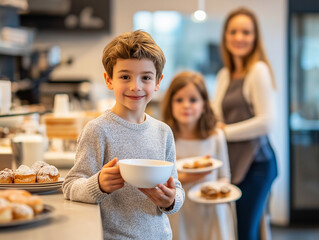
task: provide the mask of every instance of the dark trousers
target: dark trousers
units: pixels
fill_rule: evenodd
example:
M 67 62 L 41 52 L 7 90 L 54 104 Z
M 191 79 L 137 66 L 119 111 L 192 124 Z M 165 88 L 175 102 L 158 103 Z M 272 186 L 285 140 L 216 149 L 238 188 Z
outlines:
M 266 200 L 271 188 L 273 182 L 277 175 L 277 167 L 275 155 L 273 153 L 273 157 L 267 161 L 259 162 L 253 162 L 247 174 L 244 179 L 241 183 L 237 185 L 242 191 L 242 196 L 236 203 L 237 218 L 238 230 L 238 240 L 255 240 L 259 239 L 259 230 L 260 222 L 264 208 Z

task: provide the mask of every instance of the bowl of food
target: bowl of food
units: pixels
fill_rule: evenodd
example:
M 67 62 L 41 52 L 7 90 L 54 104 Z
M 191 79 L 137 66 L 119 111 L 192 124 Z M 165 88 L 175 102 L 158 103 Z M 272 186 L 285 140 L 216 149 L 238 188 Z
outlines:
M 118 162 L 120 170 L 121 175 L 124 180 L 131 185 L 140 188 L 155 188 L 158 184 L 162 184 L 166 183 L 170 176 L 171 176 L 173 167 L 173 163 L 161 160 L 141 159 L 123 159 Z

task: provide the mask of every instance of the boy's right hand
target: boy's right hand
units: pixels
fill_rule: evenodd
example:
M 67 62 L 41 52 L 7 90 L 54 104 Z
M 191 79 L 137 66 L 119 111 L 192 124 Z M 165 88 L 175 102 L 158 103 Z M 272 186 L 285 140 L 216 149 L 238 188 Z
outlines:
M 98 178 L 99 186 L 102 191 L 107 193 L 111 193 L 123 187 L 124 185 L 124 180 L 121 176 L 119 168 L 119 166 L 115 164 L 117 163 L 117 158 L 115 158 L 103 166 L 101 170 Z

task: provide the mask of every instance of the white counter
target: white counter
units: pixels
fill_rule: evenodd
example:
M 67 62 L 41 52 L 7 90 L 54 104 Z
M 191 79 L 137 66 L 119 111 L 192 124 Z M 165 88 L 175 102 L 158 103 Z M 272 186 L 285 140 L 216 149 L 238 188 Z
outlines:
M 36 223 L 32 224 L 6 228 L 0 228 L 0 239 L 4 240 L 74 240 L 72 239 L 81 240 L 93 239 L 96 240 L 102 240 L 103 236 L 102 223 L 100 215 L 100 209 L 98 205 L 70 201 L 64 199 L 61 190 L 57 191 L 58 192 L 45 195 L 41 195 L 45 204 L 51 205 L 55 208 L 54 215 L 52 218 Z

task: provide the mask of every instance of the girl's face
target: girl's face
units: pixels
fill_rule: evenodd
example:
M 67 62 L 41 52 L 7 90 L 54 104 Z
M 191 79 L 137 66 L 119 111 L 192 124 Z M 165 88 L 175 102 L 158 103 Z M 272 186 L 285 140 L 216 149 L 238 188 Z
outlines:
M 175 93 L 172 99 L 172 110 L 173 116 L 179 124 L 194 126 L 196 126 L 198 121 L 203 113 L 204 105 L 204 101 L 200 93 L 197 89 L 194 84 L 190 83 Z
M 250 17 L 243 15 L 237 15 L 230 20 L 227 27 L 225 34 L 226 44 L 225 43 L 227 50 L 234 56 L 232 57 L 237 57 L 242 58 L 250 54 L 254 46 L 255 36 L 254 24 Z

